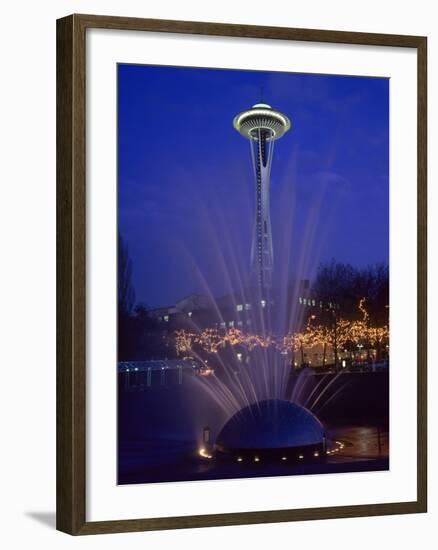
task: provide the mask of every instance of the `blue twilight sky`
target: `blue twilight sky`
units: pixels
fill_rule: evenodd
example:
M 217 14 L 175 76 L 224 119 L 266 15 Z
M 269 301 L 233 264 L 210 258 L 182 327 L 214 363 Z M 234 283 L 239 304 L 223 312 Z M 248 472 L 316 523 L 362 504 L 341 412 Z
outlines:
M 289 116 L 293 128 L 275 144 L 271 180 L 271 210 L 274 250 L 274 283 L 278 288 L 292 277 L 311 277 L 320 262 L 334 259 L 357 266 L 389 261 L 389 79 L 378 78 L 171 67 L 122 65 L 118 66 L 118 220 L 120 233 L 128 246 L 133 265 L 133 280 L 138 300 L 152 307 L 169 305 L 193 292 L 220 294 L 244 287 L 249 269 L 254 201 L 254 184 L 248 142 L 232 128 L 234 115 L 262 100 Z

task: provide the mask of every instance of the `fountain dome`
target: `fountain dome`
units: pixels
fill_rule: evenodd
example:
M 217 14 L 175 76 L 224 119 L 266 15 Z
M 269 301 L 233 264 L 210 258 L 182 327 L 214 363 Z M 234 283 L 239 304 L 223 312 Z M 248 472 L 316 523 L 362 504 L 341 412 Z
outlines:
M 317 456 L 324 451 L 325 437 L 324 428 L 315 415 L 305 408 L 296 404 L 283 400 L 271 399 L 254 403 L 238 411 L 224 426 L 216 439 L 215 450 L 220 454 L 242 455 L 254 453 L 274 454 L 292 450 L 300 452 L 308 451 Z

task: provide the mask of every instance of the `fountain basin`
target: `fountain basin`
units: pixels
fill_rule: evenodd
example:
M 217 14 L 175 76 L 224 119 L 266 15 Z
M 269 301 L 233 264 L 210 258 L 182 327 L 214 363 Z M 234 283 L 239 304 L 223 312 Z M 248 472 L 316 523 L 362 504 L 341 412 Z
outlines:
M 220 432 L 216 440 L 214 450 L 216 458 L 223 459 L 229 458 L 242 462 L 250 461 L 256 463 L 266 459 L 271 459 L 287 461 L 304 461 L 319 459 L 325 457 L 325 434 L 324 427 L 315 415 L 305 408 L 296 404 L 284 400 L 270 399 L 254 403 L 242 409 L 229 419 Z

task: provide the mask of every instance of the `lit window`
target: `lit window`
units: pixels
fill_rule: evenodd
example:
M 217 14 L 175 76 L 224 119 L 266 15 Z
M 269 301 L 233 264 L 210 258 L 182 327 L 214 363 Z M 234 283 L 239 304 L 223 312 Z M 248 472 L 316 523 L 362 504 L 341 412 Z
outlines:
M 261 300 L 261 304 L 262 308 L 265 308 L 266 306 L 266 302 L 265 300 Z
M 251 304 L 247 303 L 246 305 L 245 303 L 245 310 L 251 310 Z
M 192 315 L 192 311 L 190 311 L 187 313 L 188 317 L 191 317 Z
M 236 309 L 238 312 L 243 310 L 243 305 L 241 304 L 237 304 L 236 307 Z
M 169 317 L 170 316 L 166 315 L 163 317 L 164 321 L 168 322 L 169 321 Z
M 221 322 L 220 325 L 221 328 L 225 328 L 226 327 L 226 323 L 225 322 Z
M 315 306 L 316 304 L 315 300 L 312 300 L 312 306 Z
M 234 320 L 230 321 L 229 320 L 228 326 L 231 328 L 235 327 L 234 326 Z
M 302 297 L 299 297 L 299 303 L 302 304 L 303 302 L 303 301 Z
M 238 361 L 241 362 L 242 360 L 242 353 L 237 353 L 236 356 Z

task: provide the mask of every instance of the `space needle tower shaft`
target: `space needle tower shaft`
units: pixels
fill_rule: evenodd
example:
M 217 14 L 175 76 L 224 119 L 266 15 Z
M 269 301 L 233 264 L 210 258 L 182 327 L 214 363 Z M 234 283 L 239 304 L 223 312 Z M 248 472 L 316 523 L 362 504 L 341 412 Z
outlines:
M 259 288 L 263 297 L 267 295 L 272 286 L 273 254 L 272 232 L 270 214 L 270 176 L 274 146 L 274 142 L 290 129 L 290 121 L 288 117 L 263 103 L 259 103 L 235 116 L 233 123 L 234 128 L 243 136 L 250 140 L 251 155 L 256 187 L 255 210 L 251 251 L 251 270 L 256 284 Z

